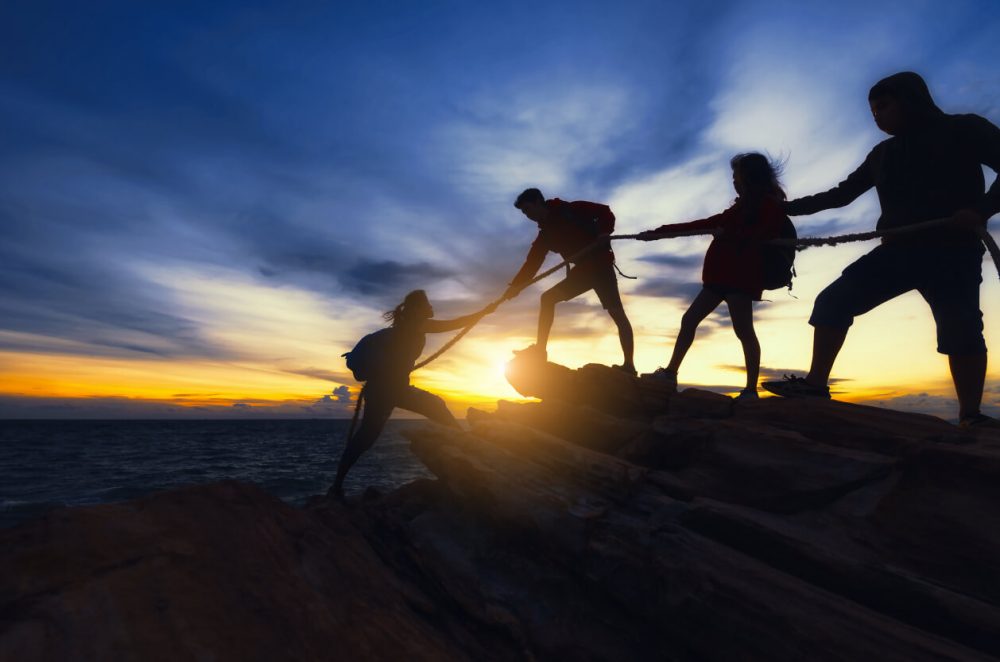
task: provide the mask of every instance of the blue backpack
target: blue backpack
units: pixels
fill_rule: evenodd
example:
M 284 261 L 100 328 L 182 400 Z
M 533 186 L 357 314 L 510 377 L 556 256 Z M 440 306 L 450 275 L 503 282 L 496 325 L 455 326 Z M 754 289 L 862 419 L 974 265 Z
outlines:
M 355 380 L 363 382 L 367 380 L 383 365 L 386 357 L 393 351 L 395 334 L 392 326 L 378 330 L 363 337 L 352 350 L 341 355 L 346 358 L 346 365 L 352 372 Z

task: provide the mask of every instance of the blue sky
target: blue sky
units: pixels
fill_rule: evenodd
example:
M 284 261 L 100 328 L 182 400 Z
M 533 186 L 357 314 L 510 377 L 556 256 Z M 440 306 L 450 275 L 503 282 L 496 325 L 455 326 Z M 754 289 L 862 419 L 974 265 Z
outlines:
M 246 365 L 310 379 L 287 398 L 346 405 L 342 386 L 355 387 L 337 358 L 410 288 L 426 288 L 442 316 L 465 313 L 498 293 L 519 265 L 534 232 L 510 204 L 524 186 L 539 185 L 549 196 L 610 202 L 618 215 L 618 231 L 629 232 L 720 211 L 733 199 L 727 159 L 739 150 L 760 149 L 786 161 L 785 185 L 792 197 L 821 191 L 841 180 L 882 137 L 867 114 L 866 89 L 882 76 L 907 68 L 923 73 L 942 109 L 1000 119 L 1000 6 L 995 2 L 782 2 L 287 3 L 13 2 L 0 8 L 0 125 L 5 146 L 0 155 L 0 374 L 49 370 L 52 357 L 137 366 Z M 669 246 L 621 246 L 620 262 L 642 278 L 623 287 L 652 336 L 672 337 L 677 318 L 697 284 L 704 243 L 688 239 Z M 807 259 L 798 301 L 763 312 L 760 321 L 805 325 L 810 299 L 862 248 L 846 248 Z M 156 404 L 132 402 L 126 377 L 120 394 L 88 389 L 83 375 L 49 404 L 56 413 L 75 392 L 90 399 L 65 411 L 161 411 Z M 870 229 L 878 212 L 870 194 L 847 209 L 801 220 L 800 235 Z M 593 300 L 561 306 L 555 336 L 597 339 L 611 333 Z M 516 300 L 482 328 L 485 338 L 532 336 L 536 297 Z M 0 416 L 38 410 L 51 386 L 2 390 Z M 706 341 L 729 334 L 724 317 L 708 320 Z M 798 355 L 776 358 L 773 368 L 804 367 Z M 917 313 L 902 309 L 874 324 L 888 326 Z M 202 387 L 248 403 L 224 383 Z M 471 348 L 442 370 L 475 358 Z

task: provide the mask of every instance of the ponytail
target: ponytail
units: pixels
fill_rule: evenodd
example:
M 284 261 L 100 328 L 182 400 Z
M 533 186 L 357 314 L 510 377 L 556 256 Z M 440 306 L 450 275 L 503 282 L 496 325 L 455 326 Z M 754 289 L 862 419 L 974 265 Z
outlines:
M 415 302 L 420 301 L 427 302 L 427 297 L 424 290 L 414 290 L 407 294 L 403 301 L 392 310 L 383 313 L 383 318 L 394 327 L 398 325 L 406 319 L 409 309 Z

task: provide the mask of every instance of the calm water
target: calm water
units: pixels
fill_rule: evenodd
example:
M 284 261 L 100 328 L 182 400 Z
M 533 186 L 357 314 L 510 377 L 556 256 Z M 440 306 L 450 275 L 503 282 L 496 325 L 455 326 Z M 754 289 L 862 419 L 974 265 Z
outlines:
M 9 526 L 59 506 L 93 504 L 127 500 L 165 488 L 230 479 L 252 482 L 289 503 L 300 505 L 310 496 L 324 493 L 333 480 L 350 421 L 325 420 L 168 421 L 0 421 L 0 528 Z M 373 485 L 386 491 L 429 473 L 409 451 L 409 442 L 399 434 L 406 426 L 423 425 L 418 421 L 391 421 L 377 443 L 353 468 L 344 487 L 349 494 Z

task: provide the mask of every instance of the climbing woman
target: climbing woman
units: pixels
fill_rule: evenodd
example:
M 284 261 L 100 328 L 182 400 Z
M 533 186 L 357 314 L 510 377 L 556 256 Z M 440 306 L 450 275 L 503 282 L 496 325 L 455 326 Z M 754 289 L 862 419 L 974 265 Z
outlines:
M 367 336 L 348 356 L 348 365 L 360 379 L 365 379 L 363 416 L 359 428 L 347 441 L 330 494 L 338 498 L 343 498 L 343 482 L 348 472 L 362 454 L 374 444 L 394 409 L 398 407 L 421 414 L 438 423 L 456 428 L 460 426 L 440 397 L 411 385 L 408 378 L 425 345 L 425 334 L 458 330 L 474 322 L 480 316 L 493 310 L 495 304 L 483 311 L 450 320 L 432 320 L 434 312 L 424 290 L 414 290 L 393 310 L 384 314 L 384 318 L 391 323 L 390 327 Z
M 684 314 L 669 364 L 653 373 L 655 377 L 676 389 L 678 369 L 693 341 L 697 327 L 723 300 L 727 303 L 733 328 L 743 347 L 746 370 L 746 386 L 736 399 L 740 401 L 756 400 L 760 358 L 760 346 L 753 325 L 753 302 L 761 299 L 764 287 L 764 258 L 762 241 L 778 237 L 787 218 L 783 210 L 785 194 L 778 181 L 777 168 L 761 153 L 736 154 L 731 160 L 734 187 L 738 196 L 733 205 L 721 213 L 701 220 L 667 225 L 640 234 L 638 238 L 648 241 L 658 239 L 665 233 L 693 230 L 712 230 L 715 236 L 706 253 L 703 270 L 703 287 Z

